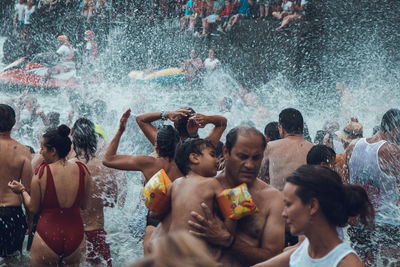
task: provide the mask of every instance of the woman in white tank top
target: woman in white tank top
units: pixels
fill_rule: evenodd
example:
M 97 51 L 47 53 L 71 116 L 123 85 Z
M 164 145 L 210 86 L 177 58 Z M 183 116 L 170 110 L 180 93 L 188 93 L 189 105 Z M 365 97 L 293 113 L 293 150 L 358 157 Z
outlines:
M 267 261 L 255 266 L 260 267 L 277 266 L 302 267 L 359 267 L 364 266 L 353 249 L 339 238 L 336 227 L 342 227 L 347 224 L 349 217 L 359 216 L 360 221 L 364 224 L 370 225 L 374 217 L 374 210 L 364 189 L 360 186 L 343 184 L 339 175 L 328 168 L 317 165 L 303 165 L 288 177 L 283 191 L 285 206 L 282 216 L 284 217 L 292 235 L 305 235 L 303 242 Z

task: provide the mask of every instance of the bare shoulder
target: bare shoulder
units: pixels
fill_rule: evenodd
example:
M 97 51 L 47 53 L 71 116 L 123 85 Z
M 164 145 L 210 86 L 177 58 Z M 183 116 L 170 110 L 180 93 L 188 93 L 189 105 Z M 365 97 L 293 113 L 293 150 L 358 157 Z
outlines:
M 340 267 L 362 267 L 364 266 L 356 254 L 352 253 L 350 253 L 341 260 L 337 266 Z
M 278 190 L 272 186 L 266 183 L 259 179 L 257 179 L 255 183 L 256 189 L 256 190 L 252 192 L 252 193 L 265 200 L 274 201 L 283 199 L 282 193 Z

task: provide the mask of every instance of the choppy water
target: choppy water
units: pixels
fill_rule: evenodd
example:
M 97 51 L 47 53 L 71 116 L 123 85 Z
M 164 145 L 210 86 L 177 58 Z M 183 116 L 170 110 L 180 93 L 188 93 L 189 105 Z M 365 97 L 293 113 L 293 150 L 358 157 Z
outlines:
M 276 70 L 276 75 L 266 83 L 252 87 L 252 92 L 260 105 L 256 107 L 244 105 L 241 101 L 233 97 L 235 91 L 239 88 L 239 83 L 235 79 L 234 70 L 222 66 L 219 71 L 203 79 L 200 86 L 191 86 L 184 84 L 161 86 L 154 84 L 143 85 L 119 78 L 126 77 L 129 69 L 118 67 L 118 61 L 128 39 L 124 39 L 125 27 L 117 27 L 111 30 L 101 59 L 105 77 L 100 84 L 92 85 L 78 90 L 78 95 L 83 98 L 83 102 L 90 104 L 98 98 L 107 102 L 106 119 L 101 123 L 110 139 L 117 129 L 120 115 L 128 108 L 132 109 L 133 115 L 145 112 L 175 109 L 188 106 L 193 107 L 198 113 L 211 114 L 220 114 L 219 103 L 224 96 L 232 97 L 234 101 L 232 112 L 223 114 L 229 119 L 229 127 L 252 120 L 261 132 L 268 122 L 277 120 L 279 112 L 286 107 L 294 107 L 301 111 L 313 137 L 326 120 L 339 120 L 342 129 L 351 115 L 357 117 L 364 126 L 364 136 L 372 135 L 372 128 L 379 123 L 383 114 L 387 109 L 400 106 L 400 92 L 396 84 L 398 75 L 387 75 L 384 56 L 376 51 L 380 46 L 379 42 L 357 43 L 355 50 L 347 53 L 354 55 L 361 52 L 358 67 L 364 69 L 363 74 L 349 79 L 347 74 L 337 78 L 339 82 L 344 77 L 348 84 L 348 88 L 353 97 L 343 111 L 340 107 L 340 103 L 334 92 L 334 85 L 329 84 L 330 88 L 326 88 L 327 84 L 322 77 L 320 82 L 305 83 L 299 88 L 286 78 L 283 71 Z M 121 266 L 142 255 L 141 234 L 144 230 L 144 214 L 137 211 L 141 187 L 140 173 L 128 172 L 127 197 L 124 208 L 105 209 L 106 230 L 111 247 L 114 266 Z M 56 111 L 61 114 L 61 122 L 65 121 L 71 108 L 78 108 L 67 103 L 69 92 L 62 91 L 52 94 L 34 94 L 45 112 Z M 130 120 L 128 129 L 121 141 L 119 152 L 128 154 L 149 153 L 151 149 L 136 126 L 134 120 Z M 336 57 L 331 52 L 327 52 L 326 62 L 321 62 L 323 72 L 327 75 L 332 71 L 333 64 L 340 65 L 345 64 L 346 56 Z M 161 64 L 162 60 L 152 57 L 151 47 L 143 48 L 139 52 L 148 56 L 152 64 Z M 131 234 L 127 224 L 134 214 L 135 236 Z M 4 92 L 0 91 L 0 100 L 17 95 L 13 92 Z M 4 37 L 0 37 L 0 68 L 5 66 L 1 62 Z M 130 69 L 137 69 L 149 62 L 138 62 L 137 65 L 132 65 Z M 211 127 L 207 127 L 199 132 L 204 135 Z M 152 37 L 156 43 L 157 34 Z M 391 70 L 398 73 L 398 67 Z M 204 47 L 203 56 L 208 48 Z M 92 120 L 96 121 L 95 115 Z

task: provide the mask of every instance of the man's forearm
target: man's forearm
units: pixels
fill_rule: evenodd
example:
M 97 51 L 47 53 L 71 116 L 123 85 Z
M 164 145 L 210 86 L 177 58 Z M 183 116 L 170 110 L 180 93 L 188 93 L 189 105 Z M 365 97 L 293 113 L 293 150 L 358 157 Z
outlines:
M 253 265 L 269 259 L 273 257 L 278 254 L 279 254 L 279 252 L 275 252 L 269 249 L 263 248 L 253 247 L 251 246 L 247 243 L 240 239 L 240 237 L 236 237 L 233 245 L 231 249 L 232 254 L 236 256 L 235 257 L 238 261 L 247 266 Z

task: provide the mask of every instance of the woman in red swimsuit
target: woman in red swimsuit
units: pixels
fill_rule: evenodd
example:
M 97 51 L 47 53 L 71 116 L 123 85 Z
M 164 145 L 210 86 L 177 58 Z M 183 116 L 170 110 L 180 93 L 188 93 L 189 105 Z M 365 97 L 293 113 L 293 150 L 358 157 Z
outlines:
M 55 129 L 48 130 L 43 136 L 41 143 L 41 154 L 44 159 L 44 163 L 37 168 L 33 177 L 31 185 L 31 191 L 30 196 L 23 185 L 16 181 L 10 182 L 9 186 L 14 193 L 21 194 L 26 208 L 33 213 L 41 212 L 31 250 L 31 266 L 39 266 L 48 265 L 52 266 L 61 265 L 79 266 L 85 252 L 85 242 L 82 219 L 80 214 L 80 210 L 85 208 L 88 195 L 91 177 L 85 165 L 78 161 L 67 161 L 66 158 L 71 148 L 71 141 L 68 136 L 71 130 L 66 126 L 62 125 Z

